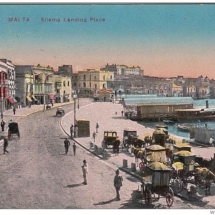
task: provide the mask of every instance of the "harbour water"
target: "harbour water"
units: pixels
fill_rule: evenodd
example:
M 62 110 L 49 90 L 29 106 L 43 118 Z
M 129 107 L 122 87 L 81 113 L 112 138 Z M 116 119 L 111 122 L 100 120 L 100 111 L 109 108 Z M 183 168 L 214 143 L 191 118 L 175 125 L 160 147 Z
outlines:
M 186 138 L 189 138 L 190 136 L 189 132 L 179 131 L 177 128 L 177 123 L 173 124 L 168 124 L 168 132 L 171 136 L 171 134 L 179 136 Z M 208 101 L 209 107 L 210 108 L 215 108 L 215 99 L 203 99 L 201 100 L 193 100 L 193 104 L 194 108 L 206 108 L 206 101 Z M 207 128 L 215 130 L 215 120 L 211 121 L 199 121 L 191 124 L 190 122 L 182 123 L 189 126 L 191 125 L 194 126 L 203 127 L 207 126 Z M 150 128 L 156 128 L 155 126 L 158 124 L 165 124 L 162 122 L 138 122 L 141 124 Z

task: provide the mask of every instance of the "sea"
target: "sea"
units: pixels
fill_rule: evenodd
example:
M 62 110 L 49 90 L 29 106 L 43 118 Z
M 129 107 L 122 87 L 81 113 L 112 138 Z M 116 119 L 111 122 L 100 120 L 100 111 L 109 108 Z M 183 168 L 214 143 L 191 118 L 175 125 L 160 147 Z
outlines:
M 189 132 L 179 131 L 177 128 L 177 123 L 173 124 L 168 124 L 168 133 L 170 134 L 179 136 L 185 138 L 190 138 L 190 134 Z M 193 104 L 194 108 L 206 108 L 206 101 L 208 101 L 209 108 L 215 108 L 215 99 L 203 99 L 199 100 L 193 100 Z M 207 125 L 207 128 L 215 130 L 215 120 L 206 121 L 206 120 L 204 121 L 199 121 L 195 123 L 187 122 L 182 124 L 189 125 L 189 126 L 191 125 L 197 127 L 206 127 Z M 165 124 L 162 122 L 143 122 L 141 121 L 137 123 L 139 123 L 142 125 L 147 126 L 147 127 L 155 129 L 157 124 Z

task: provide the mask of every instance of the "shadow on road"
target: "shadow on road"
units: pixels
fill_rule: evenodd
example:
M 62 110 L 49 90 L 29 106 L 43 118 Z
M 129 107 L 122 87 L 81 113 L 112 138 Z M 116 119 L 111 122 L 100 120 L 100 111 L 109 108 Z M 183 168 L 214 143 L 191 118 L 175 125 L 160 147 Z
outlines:
M 92 204 L 95 205 L 101 205 L 108 204 L 114 201 L 116 201 L 116 198 L 106 201 L 103 201 L 98 203 Z
M 76 184 L 68 185 L 64 188 L 72 188 L 80 186 L 84 185 L 82 184 L 84 183 L 80 183 Z

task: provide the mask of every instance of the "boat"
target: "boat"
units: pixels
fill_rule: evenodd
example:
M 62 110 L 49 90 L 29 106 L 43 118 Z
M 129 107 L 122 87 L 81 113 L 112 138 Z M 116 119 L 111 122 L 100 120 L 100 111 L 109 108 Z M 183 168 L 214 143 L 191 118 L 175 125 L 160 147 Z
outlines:
M 177 125 L 178 131 L 185 132 L 189 132 L 191 127 L 188 125 L 183 124 L 179 124 Z
M 175 111 L 178 121 L 190 121 L 213 120 L 215 119 L 215 108 L 203 108 L 201 109 L 194 108 L 190 109 L 176 109 Z
M 167 119 L 165 119 L 162 121 L 166 124 L 175 124 L 175 122 L 171 120 Z

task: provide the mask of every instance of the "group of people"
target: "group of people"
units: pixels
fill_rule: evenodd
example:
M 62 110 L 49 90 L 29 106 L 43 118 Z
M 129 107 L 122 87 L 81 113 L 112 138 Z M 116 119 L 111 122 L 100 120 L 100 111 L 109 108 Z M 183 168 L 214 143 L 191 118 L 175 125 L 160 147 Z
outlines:
M 69 146 L 70 148 L 70 140 L 69 142 L 68 138 L 65 138 L 64 142 L 65 154 L 68 154 Z M 73 151 L 75 157 L 76 154 L 76 145 L 74 141 L 73 146 Z
M 78 126 L 77 125 L 73 126 L 73 123 L 70 127 L 70 134 L 71 138 L 75 138 L 78 137 Z

